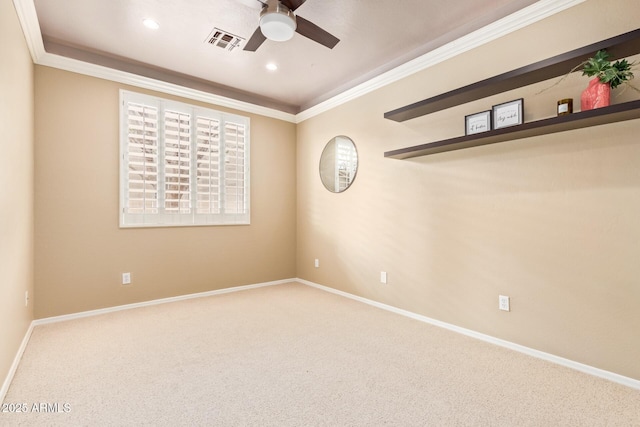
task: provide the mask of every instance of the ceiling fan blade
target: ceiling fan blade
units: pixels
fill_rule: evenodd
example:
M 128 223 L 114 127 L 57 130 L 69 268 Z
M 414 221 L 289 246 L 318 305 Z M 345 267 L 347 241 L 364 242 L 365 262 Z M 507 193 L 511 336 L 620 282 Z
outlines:
M 307 0 L 281 0 L 279 1 L 292 11 L 294 11 L 303 4 Z
M 321 28 L 315 24 L 299 16 L 296 16 L 296 20 L 297 24 L 296 32 L 329 48 L 332 49 L 340 40 L 331 34 Z
M 261 30 L 259 26 L 255 31 L 251 37 L 247 42 L 243 50 L 246 51 L 250 51 L 255 52 L 262 44 L 266 39 Z

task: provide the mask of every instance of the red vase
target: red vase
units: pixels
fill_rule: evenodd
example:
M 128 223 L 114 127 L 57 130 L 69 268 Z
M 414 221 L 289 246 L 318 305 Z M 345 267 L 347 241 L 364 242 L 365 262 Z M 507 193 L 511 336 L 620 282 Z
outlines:
M 600 82 L 599 78 L 596 77 L 590 81 L 588 87 L 582 92 L 581 99 L 581 110 L 584 111 L 609 106 L 610 104 L 610 95 L 611 89 L 609 84 Z

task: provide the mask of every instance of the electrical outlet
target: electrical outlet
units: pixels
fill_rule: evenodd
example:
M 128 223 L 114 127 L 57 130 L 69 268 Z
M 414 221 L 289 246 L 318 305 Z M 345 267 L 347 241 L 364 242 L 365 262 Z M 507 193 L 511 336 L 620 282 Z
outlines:
M 25 307 L 28 307 L 29 297 L 29 292 L 27 291 L 25 291 Z
M 131 284 L 131 273 L 123 273 L 122 276 L 122 285 L 126 285 Z
M 509 296 L 507 296 L 499 295 L 499 309 L 505 311 L 510 311 L 510 300 Z
M 382 271 L 380 274 L 380 282 L 383 284 L 387 284 L 387 272 Z
M 315 259 L 314 266 L 315 264 L 315 268 L 319 268 L 320 265 L 319 260 L 320 259 Z

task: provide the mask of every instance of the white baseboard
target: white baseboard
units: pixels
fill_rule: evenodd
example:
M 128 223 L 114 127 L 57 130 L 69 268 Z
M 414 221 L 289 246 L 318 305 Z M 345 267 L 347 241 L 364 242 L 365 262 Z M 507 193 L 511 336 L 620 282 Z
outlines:
M 174 302 L 197 298 L 207 297 L 229 293 L 288 283 L 296 282 L 298 279 L 288 279 L 240 286 L 210 291 L 165 298 L 111 307 L 70 314 L 39 319 L 33 321 L 34 325 L 47 324 L 110 313 L 125 310 Z
M 0 390 L 0 404 L 3 403 L 11 383 L 17 370 L 17 369 L 30 338 L 34 327 L 34 324 L 32 320 L 27 330 L 11 366 L 4 381 Z
M 30 338 L 34 327 L 40 325 L 65 321 L 125 310 L 191 299 L 212 296 L 258 288 L 296 282 L 297 279 L 288 279 L 247 285 L 179 296 L 153 300 L 149 301 L 118 306 L 101 309 L 87 311 L 65 315 L 33 320 L 30 325 L 25 335 L 7 375 L 0 390 L 0 402 L 1 404 L 4 400 Z
M 15 358 L 0 391 L 0 403 L 3 402 L 35 326 L 39 325 L 59 322 L 136 308 L 211 296 L 295 282 L 338 295 L 407 317 L 503 347 L 598 377 L 636 389 L 640 391 L 640 381 L 534 349 L 434 319 L 405 310 L 361 297 L 299 278 L 289 279 L 254 284 L 160 299 L 76 313 L 40 319 L 32 321 L 19 348 Z
M 302 284 L 345 297 L 385 310 L 436 326 L 515 351 L 563 366 L 591 375 L 598 377 L 636 389 L 640 391 L 640 381 L 611 372 L 587 365 L 558 356 L 484 334 L 434 319 L 408 311 L 351 294 L 299 278 L 295 280 Z

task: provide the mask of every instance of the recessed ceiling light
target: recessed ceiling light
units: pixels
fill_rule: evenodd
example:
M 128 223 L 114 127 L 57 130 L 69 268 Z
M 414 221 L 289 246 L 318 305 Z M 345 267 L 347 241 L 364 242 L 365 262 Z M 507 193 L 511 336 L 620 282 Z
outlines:
M 266 63 L 266 68 L 271 71 L 275 71 L 279 68 L 278 67 L 275 63 L 268 63 L 267 65 Z
M 152 19 L 148 18 L 143 20 L 143 24 L 148 28 L 150 29 L 154 29 L 154 30 L 159 28 L 159 24 L 155 21 Z

